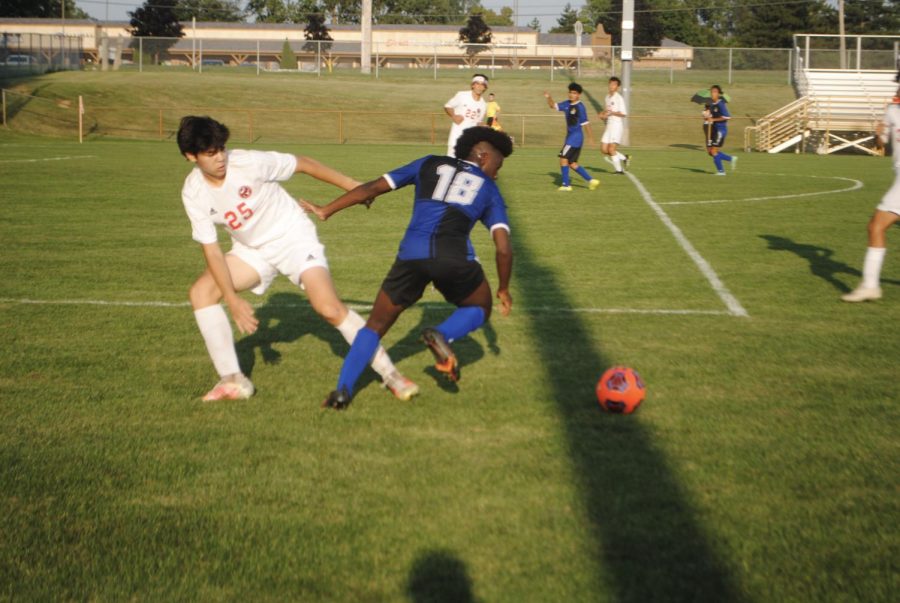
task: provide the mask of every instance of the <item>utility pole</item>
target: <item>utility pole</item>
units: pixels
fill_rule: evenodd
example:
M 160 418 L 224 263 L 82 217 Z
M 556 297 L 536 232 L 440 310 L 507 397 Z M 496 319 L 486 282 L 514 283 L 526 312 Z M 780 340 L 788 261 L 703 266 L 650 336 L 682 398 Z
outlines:
M 847 66 L 846 54 L 845 35 L 844 6 L 844 0 L 838 0 L 839 33 L 839 43 L 840 67 L 843 71 Z
M 362 0 L 361 33 L 361 73 L 367 75 L 371 73 L 372 32 L 372 0 Z
M 622 72 L 622 94 L 629 114 L 631 111 L 631 82 L 633 55 L 634 9 L 634 0 L 623 0 L 623 10 L 621 30 L 622 32 L 621 50 Z M 630 131 L 629 120 L 626 116 L 624 123 L 623 139 L 622 144 L 626 146 L 630 144 Z

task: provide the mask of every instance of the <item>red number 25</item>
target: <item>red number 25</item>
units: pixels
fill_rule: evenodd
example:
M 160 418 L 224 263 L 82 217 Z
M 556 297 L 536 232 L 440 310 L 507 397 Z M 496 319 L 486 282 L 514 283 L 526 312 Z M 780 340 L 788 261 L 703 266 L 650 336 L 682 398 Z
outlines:
M 227 211 L 224 216 L 227 224 L 233 231 L 238 229 L 244 224 L 239 220 L 239 216 L 233 211 Z M 244 220 L 248 220 L 253 214 L 253 210 L 246 206 L 246 203 L 241 203 L 236 208 L 240 215 Z

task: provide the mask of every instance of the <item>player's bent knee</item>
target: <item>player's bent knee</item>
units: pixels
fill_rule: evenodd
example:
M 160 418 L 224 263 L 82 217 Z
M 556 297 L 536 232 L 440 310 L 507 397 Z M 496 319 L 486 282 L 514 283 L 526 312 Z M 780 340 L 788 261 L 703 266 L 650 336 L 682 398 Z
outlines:
M 314 305 L 315 311 L 328 323 L 335 326 L 341 323 L 344 319 L 348 312 L 345 306 L 341 303 L 328 302 Z
M 189 299 L 192 305 L 195 309 L 201 308 L 218 303 L 223 296 L 215 282 L 207 272 L 203 274 L 191 286 L 188 293 Z

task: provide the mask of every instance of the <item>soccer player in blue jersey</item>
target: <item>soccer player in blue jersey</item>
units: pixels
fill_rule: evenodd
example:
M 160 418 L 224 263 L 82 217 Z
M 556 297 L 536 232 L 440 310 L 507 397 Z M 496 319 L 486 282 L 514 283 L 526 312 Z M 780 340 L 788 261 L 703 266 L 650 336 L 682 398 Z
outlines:
M 731 117 L 726 105 L 726 101 L 722 96 L 722 90 L 720 86 L 714 84 L 710 89 L 711 102 L 707 106 L 703 113 L 704 121 L 704 130 L 706 137 L 706 144 L 708 153 L 713 159 L 716 169 L 716 176 L 725 176 L 723 161 L 730 161 L 732 171 L 736 168 L 737 158 L 726 154 L 720 150 L 724 143 L 727 133 L 727 123 Z
M 411 184 L 415 185 L 413 213 L 394 263 L 383 282 L 365 327 L 359 331 L 343 364 L 336 388 L 324 401 L 323 406 L 338 409 L 346 408 L 351 402 L 356 382 L 377 349 L 381 340 L 403 311 L 419 300 L 429 282 L 458 308 L 440 325 L 422 330 L 422 340 L 434 355 L 437 369 L 453 382 L 460 379 L 459 364 L 450 344 L 479 328 L 489 318 L 492 308 L 491 288 L 475 255 L 469 235 L 476 222 L 480 221 L 490 229 L 496 250 L 495 257 L 499 282 L 497 292 L 502 316 L 508 315 L 512 306 L 509 284 L 512 270 L 512 251 L 505 203 L 494 181 L 504 161 L 512 152 L 512 140 L 504 133 L 479 125 L 465 130 L 456 142 L 455 156 L 426 156 L 355 188 L 323 207 L 301 200 L 300 205 L 323 220 L 345 208 L 361 203 L 368 204 L 377 196 Z
M 573 82 L 568 85 L 568 100 L 559 103 L 555 103 L 548 92 L 544 91 L 544 96 L 550 108 L 565 113 L 566 117 L 567 131 L 565 142 L 559 153 L 562 181 L 558 191 L 573 191 L 568 173 L 571 167 L 589 183 L 589 189 L 594 190 L 600 185 L 600 181 L 592 177 L 583 167 L 579 166 L 578 161 L 584 141 L 583 128 L 587 133 L 592 145 L 594 140 L 586 109 L 580 100 L 583 89 L 579 84 Z

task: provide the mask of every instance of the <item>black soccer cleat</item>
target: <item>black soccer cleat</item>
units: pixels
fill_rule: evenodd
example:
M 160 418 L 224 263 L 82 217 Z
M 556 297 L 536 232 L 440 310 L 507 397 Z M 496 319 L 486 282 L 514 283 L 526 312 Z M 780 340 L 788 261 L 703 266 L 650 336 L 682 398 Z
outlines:
M 352 399 L 350 393 L 344 388 L 332 391 L 324 401 L 322 405 L 323 408 L 331 408 L 337 410 L 343 410 L 348 407 Z
M 452 382 L 456 382 L 460 380 L 460 368 L 456 357 L 452 349 L 449 344 L 441 333 L 435 329 L 431 328 L 425 328 L 421 334 L 421 340 L 429 349 L 432 353 L 436 361 L 435 368 L 442 373 Z

